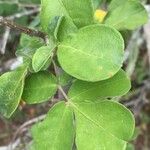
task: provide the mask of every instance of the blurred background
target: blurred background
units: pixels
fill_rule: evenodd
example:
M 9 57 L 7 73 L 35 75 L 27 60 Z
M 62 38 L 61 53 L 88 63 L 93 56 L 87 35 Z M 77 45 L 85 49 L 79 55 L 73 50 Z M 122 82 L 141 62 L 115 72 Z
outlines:
M 126 46 L 124 60 L 124 68 L 130 77 L 132 81 L 132 88 L 129 93 L 125 96 L 120 98 L 119 101 L 127 107 L 133 112 L 136 119 L 136 130 L 133 139 L 128 146 L 127 150 L 150 150 L 150 18 L 148 23 L 142 27 L 134 31 L 121 31 L 122 34 L 125 40 Z M 51 102 L 47 102 L 39 105 L 33 105 L 29 106 L 22 102 L 21 102 L 18 109 L 13 116 L 9 120 L 4 118 L 0 115 L 0 150 L 7 150 L 8 145 L 10 149 L 21 150 L 28 150 L 28 146 L 31 140 L 30 129 L 31 125 L 42 119 L 46 113 L 53 104 Z M 31 38 L 7 27 L 0 26 L 0 75 L 7 71 L 12 70 L 22 63 L 22 58 L 17 56 L 16 50 L 20 51 L 24 49 L 24 48 L 29 49 L 35 48 L 39 41 L 33 42 Z M 32 28 L 39 28 L 40 21 L 39 17 L 40 5 L 40 0 L 0 0 L 0 16 L 7 17 L 11 20 L 21 25 L 26 26 Z M 146 0 L 141 0 L 143 4 L 147 10 L 150 17 L 150 1 Z

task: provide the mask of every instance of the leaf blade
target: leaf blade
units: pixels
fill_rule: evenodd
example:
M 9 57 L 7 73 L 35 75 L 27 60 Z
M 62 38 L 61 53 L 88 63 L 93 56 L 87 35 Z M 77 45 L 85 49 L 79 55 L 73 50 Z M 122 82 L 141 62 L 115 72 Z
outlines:
M 148 16 L 146 11 L 144 7 L 140 2 L 136 1 L 127 0 L 127 1 L 123 3 L 125 4 L 121 4 L 115 9 L 110 10 L 110 11 L 106 17 L 105 21 L 103 22 L 106 24 L 111 25 L 117 29 L 120 30 L 129 29 L 127 30 L 132 30 L 144 24 L 148 21 Z
M 58 55 L 58 60 L 62 68 L 69 74 L 81 80 L 90 81 L 94 82 L 97 81 L 104 80 L 112 76 L 119 71 L 122 65 L 123 60 L 123 56 L 124 42 L 122 37 L 119 32 L 114 29 L 104 25 L 90 25 L 79 30 L 77 34 L 76 34 L 71 38 L 69 38 L 58 46 L 57 57 Z M 70 64 L 74 64 L 71 67 Z M 105 44 L 108 43 L 107 45 Z
M 51 61 L 50 58 L 52 57 L 53 53 L 54 47 L 44 46 L 38 49 L 37 50 L 33 56 L 32 61 L 32 65 L 33 69 L 35 72 L 39 72 L 48 62 L 49 65 Z
M 14 112 L 17 108 L 21 99 L 22 91 L 23 93 L 24 80 L 27 70 L 27 68 L 25 67 L 20 67 L 20 68 L 14 71 L 3 74 L 0 78 L 0 113 L 4 115 L 5 117 L 9 118 Z
M 69 0 L 62 0 L 62 4 L 65 8 L 68 14 L 76 26 L 79 28 L 89 25 L 94 23 L 94 19 L 93 18 L 94 14 L 94 10 L 93 5 L 91 0 L 82 1 L 80 0 L 73 1 L 71 0 L 67 1 Z M 83 6 L 85 7 L 82 7 Z
M 33 127 L 32 132 L 34 139 L 34 144 L 37 150 L 38 149 L 47 149 L 49 148 L 55 150 L 71 150 L 73 145 L 74 134 L 73 119 L 73 113 L 70 107 L 66 106 L 64 102 L 60 102 L 54 106 L 49 112 L 46 119 L 41 123 L 40 124 Z M 44 131 L 41 133 L 39 133 L 39 131 Z M 48 140 L 43 140 L 43 138 L 46 139 Z
M 25 85 L 22 97 L 25 102 L 29 104 L 32 104 L 44 102 L 46 101 L 54 95 L 57 89 L 57 85 L 55 77 L 51 74 L 47 72 L 46 72 L 42 71 L 44 72 L 40 72 L 33 74 L 29 75 L 26 79 L 25 81 Z
M 96 103 L 73 103 L 73 106 L 75 110 L 75 115 L 77 127 L 76 132 L 76 140 L 77 148 L 80 150 L 84 148 L 88 149 L 87 150 L 100 148 L 109 150 L 113 149 L 117 150 L 124 149 L 126 146 L 126 141 L 130 140 L 133 134 L 134 130 L 135 122 L 133 116 L 129 110 L 128 110 L 122 105 L 118 103 L 111 101 L 106 100 Z
M 131 84 L 129 79 L 126 74 L 123 70 L 121 70 L 111 78 L 106 80 L 101 81 L 93 83 L 86 82 L 78 80 L 74 82 L 69 91 L 68 95 L 72 101 L 78 102 L 82 101 L 86 101 L 86 102 L 91 100 L 94 101 L 101 99 L 125 95 L 130 89 L 131 88 Z

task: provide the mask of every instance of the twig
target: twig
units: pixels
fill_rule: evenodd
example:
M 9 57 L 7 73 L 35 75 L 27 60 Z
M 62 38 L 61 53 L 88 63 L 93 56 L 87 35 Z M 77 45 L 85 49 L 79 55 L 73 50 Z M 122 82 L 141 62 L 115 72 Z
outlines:
M 38 4 L 26 4 L 18 3 L 18 6 L 21 7 L 31 8 L 35 8 L 41 6 Z
M 25 27 L 16 23 L 1 16 L 0 17 L 0 24 L 4 26 L 6 26 L 10 28 L 15 29 L 30 36 L 33 36 L 38 37 L 42 39 L 46 42 L 47 42 L 47 35 L 43 32 L 36 30 Z
M 150 5 L 147 5 L 145 6 L 148 12 L 149 16 L 149 22 L 145 25 L 144 26 L 144 30 L 145 38 L 147 45 L 148 54 L 149 66 L 149 70 L 150 68 Z
M 5 32 L 2 39 L 4 39 L 2 41 L 2 45 L 0 51 L 1 54 L 4 54 L 5 52 L 6 47 L 7 43 L 10 33 L 10 28 L 8 27 L 6 27 Z
M 58 92 L 60 98 L 61 94 L 63 94 L 61 95 L 65 98 L 66 102 L 70 100 L 69 99 L 67 95 L 61 85 L 58 86 L 59 91 Z M 54 69 L 56 76 L 57 78 L 59 73 L 58 71 L 57 66 L 54 60 L 52 58 L 52 64 L 53 62 Z
M 24 128 L 31 125 L 43 120 L 46 116 L 45 114 L 40 116 L 39 116 L 30 120 L 26 122 L 18 128 L 18 129 L 15 133 L 13 137 L 12 141 L 9 146 L 10 150 L 12 150 L 12 144 L 13 144 L 15 140 L 19 133 L 20 134 L 23 130 Z
M 67 101 L 69 101 L 69 99 L 67 95 L 61 86 L 58 87 L 58 88 L 66 100 Z
M 31 10 L 20 12 L 22 13 L 17 13 L 11 16 L 7 17 L 8 20 L 12 20 L 23 17 L 24 16 L 26 16 L 36 13 L 40 11 L 40 8 L 36 8 Z M 2 39 L 4 39 L 2 41 L 2 45 L 0 50 L 1 54 L 4 54 L 5 52 L 6 47 L 9 35 L 10 35 L 10 28 L 7 26 L 5 30 L 5 32 Z
M 139 48 L 141 45 L 143 41 L 143 39 L 139 37 L 141 37 L 141 35 L 140 30 L 142 29 L 138 29 L 138 30 L 134 32 L 130 40 L 125 52 L 126 57 L 125 60 L 127 64 L 126 71 L 129 76 L 133 76 L 132 75 L 135 69 L 136 64 L 138 59 L 139 53 Z
M 130 101 L 126 101 L 126 100 L 122 103 L 127 107 L 131 107 L 133 110 L 135 116 L 139 116 L 139 114 L 144 105 L 149 103 L 148 99 L 146 97 L 146 92 L 150 90 L 150 79 L 147 80 L 146 79 L 143 83 L 143 86 L 137 89 L 132 95 L 127 98 L 131 100 Z

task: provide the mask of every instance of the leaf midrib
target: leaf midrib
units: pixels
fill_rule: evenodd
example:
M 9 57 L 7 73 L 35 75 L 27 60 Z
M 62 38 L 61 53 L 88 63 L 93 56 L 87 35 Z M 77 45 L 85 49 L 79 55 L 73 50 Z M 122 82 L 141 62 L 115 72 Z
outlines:
M 69 100 L 70 105 L 74 108 L 88 120 L 94 124 L 98 127 L 100 128 L 107 133 L 113 137 L 114 137 L 120 141 L 122 141 L 126 142 L 126 141 L 120 138 L 119 138 L 111 133 L 101 126 L 96 122 L 93 120 L 83 112 L 74 104 L 76 103 L 74 103 L 70 101 Z M 104 100 L 100 102 L 97 103 L 101 103 L 102 102 L 106 100 Z
M 41 65 L 39 65 L 39 67 L 37 65 L 33 64 L 35 71 L 37 71 L 37 72 L 40 71 L 42 69 L 42 67 L 44 67 L 44 65 L 47 63 L 50 58 L 52 58 L 52 53 L 53 53 L 53 51 L 55 48 L 53 48 L 49 51 L 49 55 L 46 55 L 46 57 L 45 60 L 41 63 Z M 36 66 L 36 67 L 35 66 Z M 36 69 L 35 69 L 36 68 Z M 38 69 L 37 69 L 38 68 Z
M 84 52 L 84 50 L 75 48 L 71 46 L 67 45 L 65 45 L 61 44 L 60 47 L 64 47 L 72 49 L 74 49 L 72 50 L 83 54 L 88 56 L 89 57 L 95 57 L 97 59 L 103 59 L 103 57 L 101 56 L 98 57 L 97 55 L 94 55 Z
M 16 85 L 14 89 L 11 93 L 13 95 L 14 95 L 20 83 L 23 79 L 24 76 L 27 69 L 26 67 L 25 69 L 22 74 L 22 75 Z
M 43 87 L 39 86 L 35 87 L 34 85 L 34 88 L 28 88 L 24 89 L 24 91 L 33 90 L 44 89 L 53 88 L 57 86 L 57 84 L 53 84 L 46 86 L 41 86 Z
M 95 87 L 91 87 L 93 88 L 87 89 L 85 90 L 75 96 L 71 97 L 70 100 L 72 100 L 81 95 L 85 93 L 94 89 L 95 89 Z M 103 86 L 105 86 L 111 84 L 112 84 L 113 81 L 111 81 L 111 82 L 103 84 Z M 119 80 L 117 81 L 119 82 L 123 80 L 121 79 Z M 97 87 L 96 86 L 96 88 L 97 88 Z
M 60 123 L 59 129 L 56 135 L 54 141 L 53 139 L 52 149 L 55 149 L 55 145 L 57 145 L 57 140 L 59 136 L 59 134 L 63 128 L 63 124 L 61 123 L 64 121 L 65 115 L 67 111 L 67 107 L 66 109 L 67 105 L 64 109 L 62 116 L 62 120 L 61 118 Z
M 129 16 L 125 16 L 127 17 L 123 17 L 120 21 L 115 23 L 116 24 L 113 24 L 114 27 L 117 26 L 122 23 L 126 20 L 127 20 Z M 132 14 L 132 16 L 137 14 L 137 12 L 138 14 L 140 10 L 140 13 L 145 11 L 141 9 L 141 8 L 139 9 L 131 14 L 130 13 L 130 17 Z M 107 23 L 107 18 L 106 20 L 106 25 Z

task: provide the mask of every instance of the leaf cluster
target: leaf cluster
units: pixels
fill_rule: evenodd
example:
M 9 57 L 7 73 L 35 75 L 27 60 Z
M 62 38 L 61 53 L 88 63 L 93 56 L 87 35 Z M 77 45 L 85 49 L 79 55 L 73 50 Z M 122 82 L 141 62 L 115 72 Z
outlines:
M 146 23 L 147 19 L 147 14 L 143 6 L 139 1 L 133 0 L 112 0 L 108 5 L 106 10 L 96 10 L 103 1 L 97 0 L 45 0 L 41 0 L 40 26 L 39 22 L 31 25 L 33 27 L 42 28 L 48 35 L 50 43 L 46 44 L 35 38 L 30 38 L 23 35 L 20 42 L 20 46 L 16 54 L 24 58 L 24 64 L 16 70 L 3 74 L 0 78 L 0 113 L 6 117 L 10 117 L 18 107 L 20 100 L 24 101 L 28 104 L 32 104 L 41 103 L 51 99 L 61 87 L 65 86 L 69 87 L 69 91 L 64 95 L 65 100 L 60 101 L 49 111 L 45 120 L 32 128 L 32 132 L 34 141 L 33 146 L 35 150 L 69 150 L 73 149 L 84 150 L 126 150 L 127 141 L 131 140 L 134 130 L 134 118 L 131 112 L 121 104 L 114 100 L 117 97 L 125 94 L 131 89 L 131 83 L 125 72 L 121 68 L 123 64 L 124 50 L 125 45 L 124 40 L 120 32 L 126 30 L 132 30 Z M 53 66 L 56 72 L 53 74 L 50 66 Z

